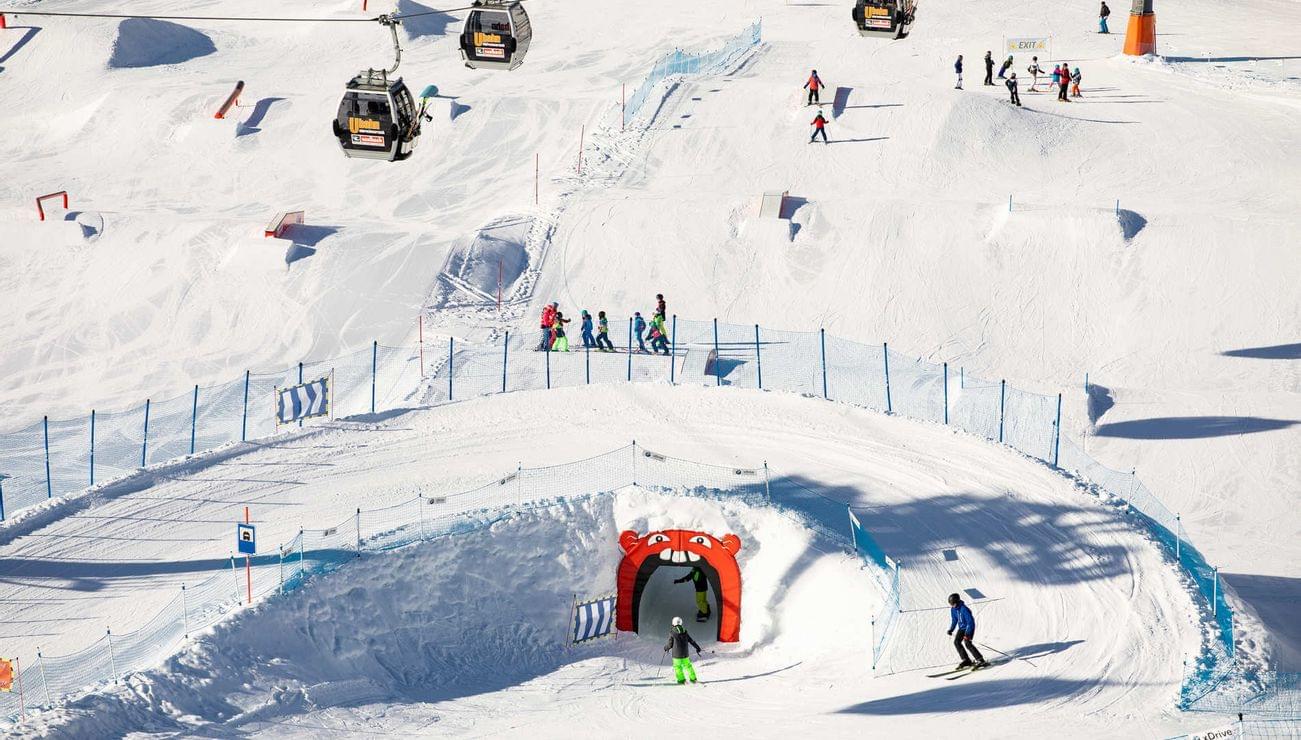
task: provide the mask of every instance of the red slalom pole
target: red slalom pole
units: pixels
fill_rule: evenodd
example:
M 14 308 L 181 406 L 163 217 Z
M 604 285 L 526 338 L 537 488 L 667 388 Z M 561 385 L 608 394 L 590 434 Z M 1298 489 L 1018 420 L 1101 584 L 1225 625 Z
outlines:
M 581 175 L 582 169 L 582 164 L 583 144 L 585 133 L 585 124 L 580 127 L 580 144 L 578 156 L 577 174 Z
M 535 153 L 535 205 L 539 205 L 539 189 L 540 167 L 540 153 Z
M 419 354 L 420 364 L 420 378 L 424 377 L 423 337 L 423 310 L 418 315 Z
M 246 555 L 246 570 L 247 592 L 247 602 L 250 606 L 252 602 L 251 579 L 251 556 Z M 245 523 L 250 525 L 249 507 L 245 505 Z

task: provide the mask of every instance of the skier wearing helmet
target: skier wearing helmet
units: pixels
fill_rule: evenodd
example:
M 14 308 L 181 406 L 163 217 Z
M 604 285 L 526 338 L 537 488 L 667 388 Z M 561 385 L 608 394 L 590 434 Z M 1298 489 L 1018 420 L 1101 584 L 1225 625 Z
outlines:
M 685 684 L 688 677 L 692 683 L 697 683 L 697 677 L 689 657 L 688 644 L 695 648 L 698 657 L 701 652 L 701 648 L 692 638 L 687 631 L 680 617 L 673 617 L 668 641 L 664 649 L 665 653 L 671 651 L 675 676 L 678 684 Z
M 974 636 L 975 623 L 973 614 L 957 593 L 953 593 L 948 598 L 951 614 L 951 625 L 948 631 L 948 635 L 954 635 L 955 627 L 957 631 L 954 643 L 962 662 L 956 668 L 960 670 L 968 667 L 979 668 L 984 667 L 987 663 L 972 641 Z

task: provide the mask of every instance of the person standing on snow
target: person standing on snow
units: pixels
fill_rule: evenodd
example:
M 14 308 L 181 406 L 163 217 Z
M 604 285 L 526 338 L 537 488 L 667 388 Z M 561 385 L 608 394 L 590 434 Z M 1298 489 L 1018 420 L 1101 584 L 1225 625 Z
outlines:
M 963 61 L 963 57 L 960 53 L 954 65 L 954 70 L 957 76 L 957 81 L 954 89 L 962 90 L 962 85 Z
M 599 351 L 613 351 L 614 347 L 609 337 L 609 329 L 607 316 L 605 311 L 598 311 L 598 331 L 596 339 L 596 344 Z
M 1072 86 L 1071 89 L 1071 97 L 1082 97 L 1079 87 L 1082 77 L 1081 69 L 1077 65 L 1071 77 Z
M 1109 34 L 1108 19 L 1111 11 L 1104 0 L 1101 3 L 1099 14 L 1099 33 L 1104 34 Z
M 1021 106 L 1018 90 L 1018 84 L 1015 73 L 1012 73 L 1010 77 L 1005 83 L 1010 93 L 1010 102 L 1018 107 Z
M 813 120 L 810 125 L 814 126 L 814 131 L 808 143 L 813 143 L 820 133 L 825 143 L 829 144 L 825 128 L 826 120 L 820 110 Z
M 989 86 L 993 86 L 994 84 L 992 80 L 994 62 L 992 58 L 992 51 L 987 51 L 984 58 L 985 70 L 985 74 L 984 85 Z
M 634 329 L 639 347 L 639 351 L 644 353 L 647 351 L 644 343 L 643 334 L 647 327 L 646 321 L 639 312 L 635 312 L 634 319 Z
M 808 90 L 808 97 L 806 105 L 813 105 L 815 102 L 820 104 L 819 89 L 825 85 L 820 79 L 816 70 L 812 70 L 811 75 L 803 87 Z
M 1038 62 L 1037 56 L 1033 56 L 1031 63 L 1027 70 L 1032 76 L 1032 82 L 1031 91 L 1036 93 L 1037 83 L 1037 79 L 1042 70 Z
M 683 620 L 679 617 L 673 617 L 668 641 L 664 649 L 665 653 L 671 651 L 676 682 L 680 685 L 685 684 L 684 672 L 693 684 L 698 681 L 690 659 L 687 644 L 695 648 L 698 657 L 701 652 L 701 648 L 691 637 L 683 625 Z
M 1071 81 L 1071 71 L 1067 63 L 1063 63 L 1061 67 L 1061 73 L 1059 83 L 1059 93 L 1058 100 L 1062 102 L 1070 102 L 1068 96 L 1068 88 Z
M 711 612 L 707 596 L 708 583 L 704 571 L 698 567 L 693 567 L 688 574 L 673 581 L 674 585 L 691 581 L 695 590 L 695 599 L 697 607 L 696 622 L 706 622 L 709 618 Z
M 1013 64 L 1013 56 L 1010 54 L 1000 67 L 998 74 L 998 79 L 1005 79 L 1005 75 L 1012 66 Z
M 951 613 L 951 625 L 948 631 L 948 635 L 955 635 L 954 644 L 961 659 L 958 669 L 970 667 L 980 668 L 988 664 L 972 641 L 974 636 L 975 622 L 973 614 L 961 599 L 958 593 L 949 595 L 948 601 Z M 971 661 L 974 656 L 975 662 Z
M 657 303 L 655 313 L 657 315 L 663 320 L 667 318 L 666 307 L 666 303 L 663 294 L 657 294 L 656 299 Z
M 550 350 L 558 352 L 569 352 L 569 343 L 563 325 L 571 321 L 564 318 L 562 312 L 556 311 L 553 327 L 554 341 Z
M 665 328 L 664 318 L 661 314 L 657 313 L 651 319 L 649 336 L 651 340 L 651 345 L 653 353 L 657 354 L 662 350 L 667 354 L 671 354 L 668 343 L 667 336 L 667 332 Z
M 1051 88 L 1060 86 L 1061 74 L 1061 69 L 1060 65 L 1055 65 L 1051 75 Z
M 553 327 L 558 307 L 558 302 L 554 302 L 544 307 L 541 318 L 541 337 L 540 344 L 538 348 L 539 351 L 549 351 L 553 340 Z
M 593 336 L 593 321 L 590 313 L 586 310 L 581 310 L 581 335 L 584 348 L 589 349 L 597 345 Z

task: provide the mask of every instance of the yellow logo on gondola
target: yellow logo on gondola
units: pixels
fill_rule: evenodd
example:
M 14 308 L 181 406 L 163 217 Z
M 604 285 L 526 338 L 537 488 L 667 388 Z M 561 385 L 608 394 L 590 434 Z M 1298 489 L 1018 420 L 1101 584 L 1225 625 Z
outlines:
M 381 130 L 381 123 L 378 121 L 353 117 L 349 117 L 348 122 L 349 128 L 349 132 L 354 134 L 364 130 Z
M 486 44 L 502 44 L 502 36 L 495 34 L 488 34 L 480 32 L 475 32 L 474 37 L 474 46 L 480 46 Z

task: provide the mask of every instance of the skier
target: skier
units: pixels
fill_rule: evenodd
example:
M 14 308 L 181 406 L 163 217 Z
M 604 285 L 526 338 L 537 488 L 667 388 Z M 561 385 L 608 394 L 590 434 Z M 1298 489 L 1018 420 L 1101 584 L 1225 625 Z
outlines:
M 689 657 L 688 644 L 695 648 L 698 657 L 701 652 L 701 648 L 692 638 L 683 625 L 683 620 L 679 617 L 673 617 L 668 641 L 664 649 L 665 653 L 672 650 L 674 673 L 678 684 L 685 684 L 684 671 L 692 683 L 697 683 L 697 678 L 693 666 Z
M 954 70 L 957 76 L 957 81 L 954 89 L 962 90 L 962 85 L 963 61 L 963 56 L 959 54 L 954 65 Z
M 651 340 L 651 345 L 653 353 L 658 354 L 662 349 L 666 355 L 671 353 L 669 348 L 663 315 L 657 313 L 651 319 L 649 336 Z
M 1032 85 L 1030 89 L 1033 92 L 1037 92 L 1037 79 L 1042 70 L 1038 62 L 1037 56 L 1033 56 L 1031 64 L 1027 69 L 1028 72 L 1032 74 Z
M 994 62 L 992 58 L 992 51 L 987 51 L 984 58 L 985 70 L 985 74 L 984 85 L 989 86 L 993 86 L 994 84 L 992 80 Z
M 1015 73 L 1012 73 L 1010 77 L 1005 83 L 1010 93 L 1010 102 L 1019 107 L 1021 106 L 1018 90 L 1018 84 Z
M 1099 15 L 1099 33 L 1105 34 L 1109 34 L 1108 22 L 1108 18 L 1111 12 L 1105 1 L 1106 0 L 1102 0 Z
M 811 75 L 803 87 L 808 90 L 808 99 L 806 105 L 811 105 L 817 102 L 820 106 L 819 89 L 825 85 L 820 79 L 816 70 L 812 70 Z
M 1051 84 L 1050 89 L 1060 86 L 1061 74 L 1061 66 L 1056 64 L 1051 75 Z
M 554 340 L 551 349 L 552 351 L 561 352 L 569 352 L 569 343 L 563 325 L 572 321 L 564 318 L 562 312 L 556 311 L 553 327 Z
M 1072 86 L 1071 91 L 1071 97 L 1082 97 L 1079 87 L 1082 77 L 1081 69 L 1077 65 L 1071 77 Z
M 696 622 L 706 622 L 709 618 L 711 612 L 707 596 L 708 583 L 705 574 L 701 568 L 693 567 L 689 573 L 681 578 L 675 579 L 672 583 L 677 584 L 691 581 L 695 590 L 695 598 L 697 607 Z
M 644 353 L 647 351 L 644 342 L 643 334 L 647 327 L 646 321 L 639 312 L 635 312 L 634 319 L 634 329 L 638 343 L 640 352 Z
M 609 329 L 607 316 L 605 311 L 598 311 L 598 333 L 596 339 L 597 349 L 603 351 L 613 351 L 614 347 L 609 337 Z
M 954 644 L 959 654 L 961 661 L 957 668 L 961 669 L 969 667 L 977 668 L 984 667 L 987 663 L 979 651 L 972 642 L 974 636 L 975 622 L 973 614 L 961 599 L 958 593 L 953 593 L 948 598 L 951 614 L 951 625 L 948 631 L 948 635 L 954 635 L 955 627 L 957 632 L 954 640 Z M 973 664 L 972 657 L 976 660 Z
M 544 307 L 541 318 L 541 339 L 538 351 L 548 351 L 553 341 L 553 327 L 558 307 L 558 302 L 554 302 Z
M 667 318 L 666 307 L 666 303 L 663 294 L 657 294 L 656 299 L 657 303 L 655 312 L 662 320 Z
M 1070 102 L 1068 96 L 1068 89 L 1072 75 L 1068 63 L 1063 63 L 1061 67 L 1061 71 L 1059 83 L 1059 91 L 1058 100 L 1062 102 Z
M 1005 75 L 1012 66 L 1013 64 L 1013 56 L 1010 54 L 1000 67 L 998 75 L 998 79 L 1005 79 Z
M 581 310 L 581 335 L 584 348 L 589 349 L 597 345 L 593 336 L 593 323 L 592 318 L 587 310 Z
M 808 143 L 813 143 L 820 133 L 825 144 L 830 144 L 825 130 L 826 120 L 820 111 L 819 111 L 813 120 L 810 125 L 814 126 L 814 131 Z

